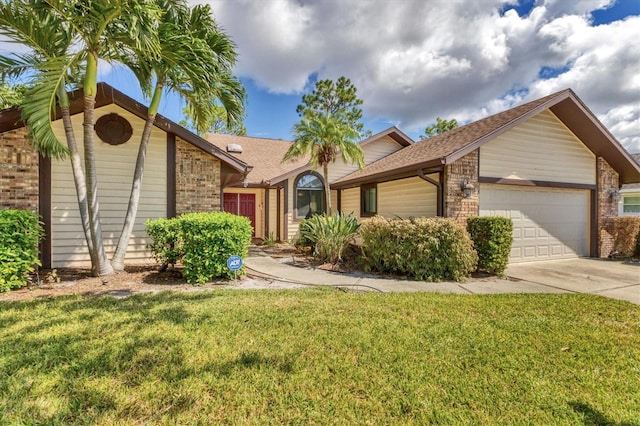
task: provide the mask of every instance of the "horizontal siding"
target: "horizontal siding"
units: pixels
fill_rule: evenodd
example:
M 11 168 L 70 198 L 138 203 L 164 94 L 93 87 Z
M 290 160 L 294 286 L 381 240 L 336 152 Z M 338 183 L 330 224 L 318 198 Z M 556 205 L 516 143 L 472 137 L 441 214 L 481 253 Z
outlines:
M 96 111 L 96 120 L 104 114 L 115 112 L 127 119 L 133 127 L 133 135 L 126 144 L 114 147 L 103 142 L 96 136 L 95 140 L 99 198 L 103 236 L 106 251 L 109 258 L 113 254 L 122 226 L 126 211 L 142 128 L 145 121 L 114 105 L 110 105 Z M 81 225 L 72 173 L 69 160 L 60 161 L 52 160 L 52 263 L 54 267 L 69 267 L 88 266 L 90 262 Z M 150 262 L 150 253 L 146 247 L 148 241 L 143 225 L 148 218 L 166 217 L 166 133 L 154 127 L 147 152 L 140 202 L 132 236 L 127 252 L 126 263 Z M 79 147 L 82 152 L 82 115 L 75 115 L 72 119 Z M 59 120 L 55 125 L 54 129 L 59 139 L 65 141 L 62 124 Z
M 392 181 L 378 184 L 378 214 L 385 217 L 390 218 L 400 217 L 404 218 L 415 217 L 429 217 L 437 215 L 437 190 L 436 186 L 429 183 L 418 177 Z M 438 179 L 438 174 L 428 176 L 437 181 Z
M 289 207 L 288 212 L 285 216 L 285 220 L 287 220 L 288 224 L 288 230 L 287 241 L 295 240 L 299 238 L 298 232 L 300 219 L 295 219 L 295 209 L 294 200 L 295 192 L 294 183 L 295 179 L 291 178 L 293 179 L 288 179 L 287 186 L 288 184 L 288 198 L 287 202 Z
M 382 158 L 402 148 L 399 144 L 388 137 L 384 137 L 369 143 L 363 147 L 365 164 L 369 164 Z M 338 158 L 335 163 L 329 165 L 329 181 L 333 182 L 359 169 L 357 164 L 345 164 L 341 158 Z
M 360 218 L 360 187 L 356 188 L 347 189 L 342 191 L 342 211 L 346 214 L 353 214 L 358 218 Z
M 480 176 L 487 177 L 589 184 L 596 184 L 596 177 L 595 156 L 553 113 L 548 110 L 533 117 L 521 124 L 506 132 L 480 148 Z
M 273 234 L 274 238 L 278 239 L 277 230 L 278 213 L 277 208 L 277 190 L 271 189 L 269 192 L 269 214 L 268 233 Z M 266 236 L 269 237 L 269 235 Z

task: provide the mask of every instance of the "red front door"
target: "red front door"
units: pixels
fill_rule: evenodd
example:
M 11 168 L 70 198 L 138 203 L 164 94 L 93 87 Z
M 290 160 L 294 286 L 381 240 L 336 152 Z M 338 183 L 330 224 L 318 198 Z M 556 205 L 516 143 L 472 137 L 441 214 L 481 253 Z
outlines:
M 224 211 L 243 216 L 250 219 L 253 230 L 252 236 L 255 236 L 255 194 L 245 194 L 225 193 L 223 199 L 223 207 Z

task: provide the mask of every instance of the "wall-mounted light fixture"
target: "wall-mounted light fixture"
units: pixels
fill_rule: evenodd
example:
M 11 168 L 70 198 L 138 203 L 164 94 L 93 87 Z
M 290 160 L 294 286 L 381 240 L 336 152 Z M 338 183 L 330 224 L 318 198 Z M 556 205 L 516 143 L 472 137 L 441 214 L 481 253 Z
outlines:
M 621 200 L 621 195 L 618 189 L 613 189 L 609 191 L 609 198 L 611 202 L 615 203 L 619 203 Z
M 468 178 L 464 180 L 464 181 L 460 186 L 462 191 L 463 197 L 464 198 L 468 198 L 472 197 L 475 193 L 476 189 L 474 185 L 470 183 Z

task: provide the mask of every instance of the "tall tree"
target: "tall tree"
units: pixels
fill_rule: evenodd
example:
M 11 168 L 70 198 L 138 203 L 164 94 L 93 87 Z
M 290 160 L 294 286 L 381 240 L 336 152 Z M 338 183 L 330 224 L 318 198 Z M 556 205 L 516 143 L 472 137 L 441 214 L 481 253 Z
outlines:
M 29 128 L 36 148 L 44 155 L 60 158 L 70 155 L 82 223 L 92 263 L 92 270 L 97 276 L 113 273 L 113 268 L 106 255 L 102 238 L 95 163 L 94 116 L 99 61 L 124 63 L 136 73 L 145 92 L 152 96 L 148 120 L 143 135 L 135 173 L 127 219 L 135 218 L 137 204 L 135 192 L 140 189 L 146 144 L 157 110 L 163 90 L 176 90 L 182 95 L 187 95 L 196 110 L 215 94 L 224 106 L 229 108 L 232 121 L 241 115 L 244 96 L 241 85 L 227 71 L 231 67 L 216 56 L 234 47 L 216 39 L 194 38 L 194 34 L 211 33 L 209 16 L 187 14 L 188 8 L 183 0 L 32 0 L 0 0 L 0 34 L 29 48 L 29 54 L 0 57 L 0 70 L 3 74 L 16 76 L 29 72 L 31 90 L 27 91 L 22 110 L 23 117 Z M 83 124 L 84 162 L 78 152 L 70 119 L 67 89 L 82 86 L 84 93 L 84 119 Z M 60 105 L 67 144 L 66 148 L 57 141 L 52 128 L 56 102 Z M 153 61 L 158 58 L 166 59 L 172 70 L 164 71 Z M 214 88 L 200 90 L 195 81 Z M 165 24 L 174 26 L 173 31 L 163 32 Z M 171 14 L 177 20 L 161 19 Z M 192 60 L 194 65 L 186 64 L 181 61 Z
M 183 108 L 184 119 L 180 120 L 179 124 L 184 127 L 191 129 L 197 132 L 200 136 L 204 136 L 208 133 L 224 134 L 245 136 L 247 133 L 243 123 L 229 123 L 226 109 L 220 105 L 215 104 L 211 107 L 205 123 L 205 131 L 198 131 L 194 123 L 193 115 L 188 107 Z
M 115 271 L 124 270 L 124 259 L 137 214 L 142 183 L 146 151 L 163 92 L 168 89 L 178 93 L 187 100 L 189 110 L 195 127 L 200 130 L 210 122 L 210 112 L 212 107 L 218 107 L 228 126 L 238 126 L 244 115 L 244 104 L 245 94 L 243 86 L 237 78 L 233 77 L 232 70 L 236 58 L 235 47 L 227 35 L 219 30 L 212 16 L 212 11 L 208 5 L 199 5 L 189 8 L 183 4 L 168 0 L 160 0 L 159 4 L 164 12 L 159 27 L 159 34 L 161 42 L 161 55 L 149 57 L 145 51 L 137 52 L 138 56 L 128 63 L 138 76 L 144 88 L 149 91 L 152 84 L 154 85 L 144 130 L 142 134 L 126 216 L 112 261 Z M 216 102 L 222 102 L 223 106 L 217 105 Z
M 345 163 L 357 163 L 360 168 L 364 167 L 364 153 L 357 142 L 365 126 L 360 121 L 362 117 L 362 111 L 360 106 L 364 102 L 357 97 L 357 89 L 347 77 L 340 77 L 337 82 L 330 80 L 321 80 L 317 82 L 315 88 L 311 93 L 303 95 L 302 102 L 296 109 L 301 119 L 293 128 L 294 141 L 284 156 L 283 161 L 310 155 L 310 164 L 314 167 L 322 167 L 325 184 L 325 203 L 328 213 L 332 214 L 331 196 L 329 182 L 328 165 L 336 161 L 340 153 Z
M 418 137 L 421 139 L 425 139 L 431 137 L 436 136 L 450 130 L 454 129 L 458 127 L 458 123 L 456 119 L 447 120 L 437 117 L 436 122 L 430 126 L 427 126 L 425 130 L 425 134 Z

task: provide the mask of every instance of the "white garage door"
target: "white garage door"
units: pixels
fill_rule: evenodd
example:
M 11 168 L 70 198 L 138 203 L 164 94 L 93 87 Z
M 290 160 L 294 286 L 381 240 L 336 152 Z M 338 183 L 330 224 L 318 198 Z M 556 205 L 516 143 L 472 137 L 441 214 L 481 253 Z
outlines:
M 511 218 L 514 226 L 513 235 L 514 239 L 510 257 L 511 263 L 576 257 L 588 255 L 589 239 L 589 192 L 585 190 L 523 188 L 484 184 L 480 188 L 480 216 L 502 216 Z

